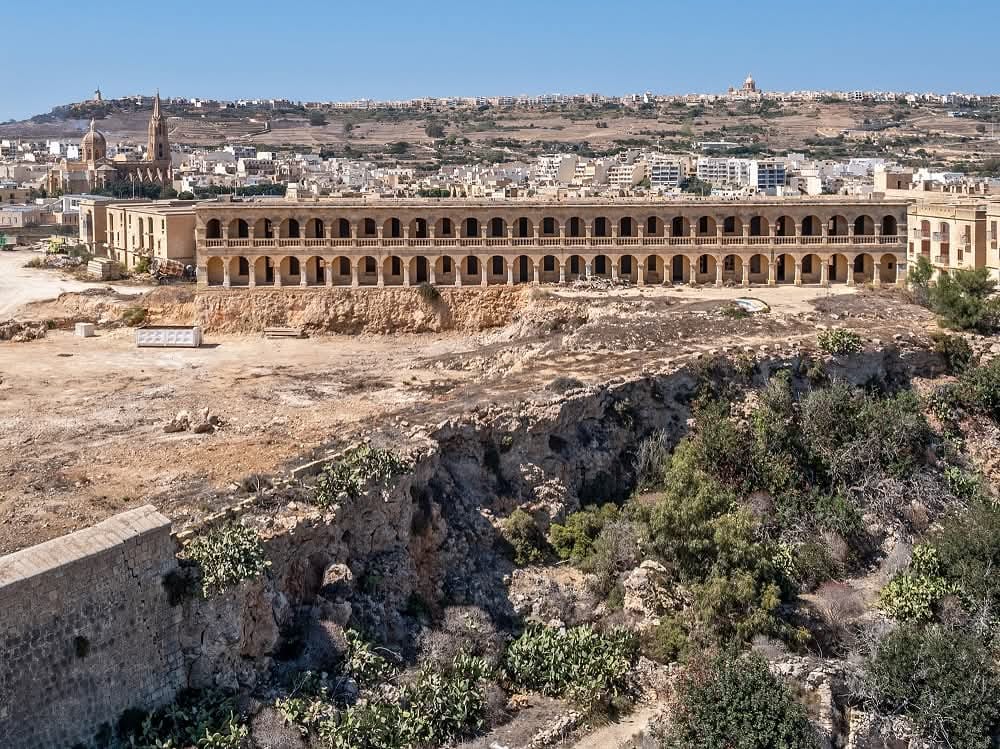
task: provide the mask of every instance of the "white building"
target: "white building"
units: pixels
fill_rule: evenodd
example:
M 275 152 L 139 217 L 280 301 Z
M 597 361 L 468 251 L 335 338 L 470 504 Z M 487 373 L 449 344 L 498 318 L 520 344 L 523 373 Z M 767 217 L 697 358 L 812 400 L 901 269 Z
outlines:
M 680 160 L 661 158 L 652 158 L 648 161 L 647 170 L 651 190 L 658 190 L 678 188 L 683 177 L 683 168 Z
M 773 159 L 771 160 L 752 160 L 749 165 L 749 185 L 757 191 L 773 195 L 786 185 L 786 168 L 783 160 Z

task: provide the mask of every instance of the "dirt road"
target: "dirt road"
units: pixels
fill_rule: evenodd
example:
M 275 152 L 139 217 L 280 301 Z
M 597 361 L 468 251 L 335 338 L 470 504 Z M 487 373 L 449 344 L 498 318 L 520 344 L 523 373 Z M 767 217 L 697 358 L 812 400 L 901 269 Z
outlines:
M 67 292 L 78 292 L 88 288 L 107 287 L 107 283 L 91 283 L 79 281 L 55 270 L 25 268 L 24 266 L 31 258 L 38 257 L 39 253 L 22 250 L 17 251 L 0 251 L 0 320 L 10 319 L 18 309 L 31 302 L 56 298 L 59 294 Z M 116 291 L 126 294 L 138 294 L 148 291 L 151 287 L 111 284 Z

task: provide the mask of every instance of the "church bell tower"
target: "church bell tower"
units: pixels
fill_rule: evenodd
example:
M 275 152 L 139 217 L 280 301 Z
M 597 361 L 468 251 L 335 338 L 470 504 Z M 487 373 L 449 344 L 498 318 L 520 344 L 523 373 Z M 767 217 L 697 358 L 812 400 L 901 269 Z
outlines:
M 148 128 L 147 159 L 152 162 L 159 164 L 169 164 L 171 158 L 168 139 L 167 124 L 161 113 L 161 104 L 158 90 L 154 100 L 152 116 Z

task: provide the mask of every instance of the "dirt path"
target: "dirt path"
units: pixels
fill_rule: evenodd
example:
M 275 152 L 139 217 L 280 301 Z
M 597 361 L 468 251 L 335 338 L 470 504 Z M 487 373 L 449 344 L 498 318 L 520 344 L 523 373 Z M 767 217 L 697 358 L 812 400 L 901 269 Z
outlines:
M 641 706 L 620 721 L 608 724 L 602 727 L 573 744 L 569 749 L 620 749 L 631 745 L 632 740 L 638 737 L 662 711 L 662 705 L 655 704 Z
M 4 251 L 0 252 L 0 320 L 10 319 L 18 309 L 31 302 L 53 299 L 66 292 L 78 292 L 90 288 L 107 288 L 109 284 L 100 282 L 90 283 L 77 280 L 57 271 L 23 267 L 29 260 L 40 255 L 35 252 L 21 250 L 12 252 Z M 129 285 L 110 285 L 117 291 L 124 294 L 138 294 L 148 291 L 153 287 Z

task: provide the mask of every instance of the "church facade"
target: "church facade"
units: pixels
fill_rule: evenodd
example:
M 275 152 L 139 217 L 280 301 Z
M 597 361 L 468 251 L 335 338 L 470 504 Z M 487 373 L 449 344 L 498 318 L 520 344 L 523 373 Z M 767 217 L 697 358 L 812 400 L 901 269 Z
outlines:
M 97 130 L 93 119 L 88 131 L 81 141 L 79 161 L 62 160 L 49 174 L 47 187 L 50 193 L 87 192 L 107 187 L 111 183 L 122 181 L 170 185 L 172 178 L 171 156 L 166 121 L 161 112 L 161 102 L 158 92 L 153 103 L 153 111 L 148 128 L 146 159 L 141 161 L 129 160 L 123 157 L 107 158 L 107 142 L 105 136 Z

